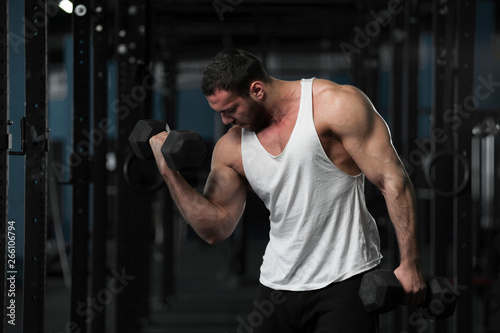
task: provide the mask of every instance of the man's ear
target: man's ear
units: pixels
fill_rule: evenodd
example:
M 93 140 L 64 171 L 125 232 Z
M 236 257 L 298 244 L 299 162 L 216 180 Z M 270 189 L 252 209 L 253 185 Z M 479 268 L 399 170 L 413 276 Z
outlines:
M 255 81 L 251 83 L 250 88 L 249 94 L 252 99 L 257 100 L 262 100 L 264 96 L 264 87 L 263 82 L 259 81 Z

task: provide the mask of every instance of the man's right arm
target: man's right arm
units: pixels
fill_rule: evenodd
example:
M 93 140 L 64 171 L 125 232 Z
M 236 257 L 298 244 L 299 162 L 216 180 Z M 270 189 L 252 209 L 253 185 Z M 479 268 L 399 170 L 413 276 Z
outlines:
M 238 139 L 233 133 L 229 133 L 220 139 L 214 149 L 211 169 L 203 195 L 194 190 L 178 172 L 173 170 L 168 167 L 161 153 L 161 147 L 169 133 L 163 132 L 151 138 L 150 142 L 159 170 L 167 185 L 175 203 L 186 220 L 202 239 L 211 244 L 224 240 L 232 234 L 243 212 L 245 206 L 247 186 L 245 180 L 232 167 L 232 159 L 240 157 Z

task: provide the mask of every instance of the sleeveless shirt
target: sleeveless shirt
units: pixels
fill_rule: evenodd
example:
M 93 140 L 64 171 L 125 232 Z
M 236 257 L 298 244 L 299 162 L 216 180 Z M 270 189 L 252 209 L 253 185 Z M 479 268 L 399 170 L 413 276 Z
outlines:
M 270 212 L 270 233 L 260 272 L 260 281 L 263 285 L 278 290 L 301 291 L 319 289 L 331 283 L 341 281 L 377 266 L 381 260 L 379 235 L 375 221 L 368 211 L 365 203 L 364 188 L 364 174 L 352 176 L 338 169 L 331 161 L 323 149 L 313 121 L 312 98 L 312 84 L 314 79 L 302 79 L 300 106 L 295 126 L 285 148 L 279 155 L 275 156 L 266 151 L 255 133 L 242 129 L 241 147 L 244 172 L 251 187 L 264 203 Z

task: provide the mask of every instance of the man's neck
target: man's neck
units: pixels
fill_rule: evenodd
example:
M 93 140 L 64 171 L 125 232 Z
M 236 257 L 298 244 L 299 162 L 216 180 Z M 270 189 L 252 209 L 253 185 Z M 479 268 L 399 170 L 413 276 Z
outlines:
M 297 106 L 297 101 L 300 101 L 300 81 L 285 81 L 272 78 L 269 84 L 270 88 L 268 91 L 268 95 L 265 102 L 265 109 L 270 113 L 272 123 L 280 123 L 289 113 L 294 111 Z

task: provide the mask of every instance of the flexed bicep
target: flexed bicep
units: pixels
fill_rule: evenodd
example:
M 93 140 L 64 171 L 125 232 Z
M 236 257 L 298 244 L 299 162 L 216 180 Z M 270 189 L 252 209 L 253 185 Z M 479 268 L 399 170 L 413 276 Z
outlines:
M 217 220 L 221 225 L 224 236 L 228 237 L 232 233 L 243 213 L 245 207 L 247 190 L 247 184 L 245 178 L 237 172 L 238 156 L 239 149 L 238 142 L 235 142 L 235 136 L 233 132 L 218 141 L 213 153 L 211 171 L 206 183 L 204 191 L 204 196 L 215 205 L 218 207 L 217 212 Z
M 220 166 L 213 169 L 207 181 L 204 192 L 204 196 L 218 207 L 218 215 L 217 220 L 224 225 L 224 229 L 228 236 L 231 234 L 244 211 L 246 199 L 246 185 L 244 181 L 234 170 L 229 167 L 224 167 Z

